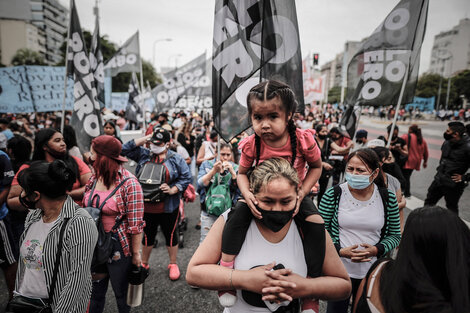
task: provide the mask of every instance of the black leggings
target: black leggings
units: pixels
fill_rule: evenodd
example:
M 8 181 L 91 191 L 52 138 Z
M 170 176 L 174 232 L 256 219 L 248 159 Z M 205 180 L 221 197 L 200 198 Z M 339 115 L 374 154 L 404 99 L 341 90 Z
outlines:
M 157 234 L 157 230 L 159 225 L 161 226 L 161 229 L 165 238 L 166 246 L 170 247 L 178 245 L 179 230 L 178 229 L 179 210 L 175 209 L 172 213 L 144 213 L 144 220 L 146 224 L 144 231 L 146 237 L 147 243 L 145 243 L 145 238 L 143 238 L 143 244 L 147 246 L 153 246 L 155 243 L 155 238 Z
M 319 214 L 311 198 L 305 196 L 300 205 L 299 212 L 294 218 L 299 230 L 300 235 L 303 242 L 304 251 L 309 277 L 316 277 L 321 276 L 325 252 L 325 233 L 324 224 L 313 223 L 305 221 L 307 217 L 314 214 Z M 229 214 L 223 231 L 222 240 L 222 252 L 231 255 L 238 255 L 245 239 L 247 231 L 250 225 L 253 216 L 248 206 L 245 202 L 239 201 Z

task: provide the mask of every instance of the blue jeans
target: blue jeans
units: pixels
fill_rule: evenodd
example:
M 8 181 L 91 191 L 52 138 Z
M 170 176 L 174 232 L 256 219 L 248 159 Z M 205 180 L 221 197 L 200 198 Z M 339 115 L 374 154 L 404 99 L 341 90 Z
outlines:
M 202 210 L 201 211 L 201 228 L 200 243 L 202 243 L 209 231 L 212 226 L 217 219 L 219 217 L 211 215 Z
M 130 312 L 130 306 L 127 305 L 128 275 L 132 262 L 132 256 L 125 257 L 120 243 L 116 236 L 113 236 L 113 252 L 109 261 L 105 264 L 104 268 L 108 275 L 104 278 L 98 281 L 93 281 L 92 293 L 90 302 L 89 313 L 102 313 L 104 309 L 107 291 L 110 280 L 115 295 L 119 313 L 126 313 Z

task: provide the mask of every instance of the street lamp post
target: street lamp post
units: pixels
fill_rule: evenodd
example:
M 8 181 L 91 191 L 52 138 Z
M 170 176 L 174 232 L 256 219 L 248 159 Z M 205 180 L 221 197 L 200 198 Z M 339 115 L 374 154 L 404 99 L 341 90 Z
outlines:
M 444 74 L 445 66 L 448 59 L 449 61 L 452 57 L 452 53 L 450 51 L 442 49 L 439 49 L 435 55 L 438 60 L 442 60 L 444 62 L 439 81 L 439 85 L 437 103 L 437 110 L 439 109 L 440 105 L 441 88 L 442 82 L 442 78 Z M 445 108 L 447 112 L 450 89 L 450 85 L 451 71 L 449 71 L 448 83 L 447 90 L 446 104 Z
M 158 42 L 168 41 L 166 42 L 172 41 L 172 38 L 163 38 L 155 40 L 153 44 L 152 63 L 156 70 L 157 66 L 156 68 L 155 57 L 155 47 Z

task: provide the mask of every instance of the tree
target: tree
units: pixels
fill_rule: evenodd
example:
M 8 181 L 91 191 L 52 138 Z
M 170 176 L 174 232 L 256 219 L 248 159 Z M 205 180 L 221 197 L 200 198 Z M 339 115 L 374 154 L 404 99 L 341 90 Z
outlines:
M 341 100 L 341 87 L 337 86 L 333 87 L 328 91 L 328 102 L 331 103 L 339 103 Z
M 44 60 L 44 57 L 39 53 L 35 51 L 28 49 L 25 48 L 17 50 L 17 51 L 13 57 L 11 62 L 13 66 L 26 65 L 47 65 Z
M 457 94 L 459 107 L 461 104 L 462 106 L 463 99 L 460 97 L 463 96 L 468 100 L 470 100 L 470 70 L 466 70 L 461 72 L 456 76 L 452 79 L 452 84 Z
M 441 77 L 439 74 L 434 74 L 428 73 L 424 74 L 419 78 L 415 92 L 415 96 L 420 97 L 426 98 L 435 97 L 436 105 L 437 109 L 444 107 L 446 103 L 448 80 L 448 78 Z M 449 102 L 448 108 L 453 109 L 457 108 L 461 102 L 459 95 L 454 82 L 456 77 L 451 78 L 451 86 L 449 94 Z M 439 89 L 439 83 L 441 79 L 441 89 L 440 96 L 438 97 Z M 439 98 L 439 103 L 437 103 L 438 99 Z
M 159 77 L 151 63 L 142 59 L 143 79 L 145 85 L 148 80 L 152 88 L 162 81 L 160 77 Z M 114 92 L 127 92 L 131 79 L 131 73 L 121 73 L 116 76 L 112 78 L 112 88 Z M 104 35 L 100 37 L 101 50 L 103 55 L 104 62 L 110 59 L 117 51 L 117 45 L 108 40 L 107 36 Z M 88 49 L 91 45 L 92 35 L 89 31 L 83 31 L 84 40 Z M 56 65 L 65 66 L 64 58 L 66 46 L 65 40 L 61 48 L 62 61 Z M 140 78 L 139 81 L 140 84 Z

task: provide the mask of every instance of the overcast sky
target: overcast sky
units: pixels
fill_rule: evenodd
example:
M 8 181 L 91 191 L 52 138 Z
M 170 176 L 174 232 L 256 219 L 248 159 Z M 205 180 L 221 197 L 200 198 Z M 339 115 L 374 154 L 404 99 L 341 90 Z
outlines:
M 212 50 L 214 0 L 99 0 L 101 35 L 107 35 L 110 40 L 118 44 L 124 43 L 136 30 L 140 30 L 141 52 L 144 59 L 152 62 L 154 42 L 160 39 L 171 38 L 171 42 L 159 42 L 155 44 L 155 61 L 157 68 L 184 64 L 207 50 L 208 58 Z M 331 60 L 343 50 L 345 42 L 349 40 L 360 40 L 370 35 L 399 1 L 393 0 L 297 0 L 296 2 L 302 52 L 303 56 L 310 52 L 319 52 L 321 65 Z M 429 68 L 430 57 L 434 36 L 440 32 L 449 30 L 465 17 L 470 18 L 470 0 L 430 0 L 426 34 L 422 49 L 420 74 Z M 92 32 L 94 28 L 93 6 L 96 0 L 75 0 L 82 28 Z M 69 0 L 59 0 L 64 6 L 69 7 Z

